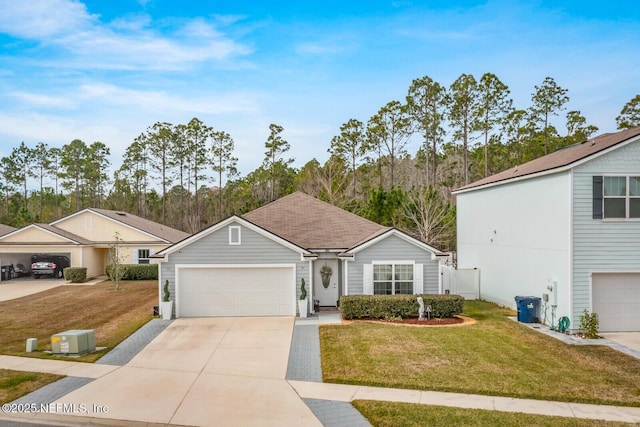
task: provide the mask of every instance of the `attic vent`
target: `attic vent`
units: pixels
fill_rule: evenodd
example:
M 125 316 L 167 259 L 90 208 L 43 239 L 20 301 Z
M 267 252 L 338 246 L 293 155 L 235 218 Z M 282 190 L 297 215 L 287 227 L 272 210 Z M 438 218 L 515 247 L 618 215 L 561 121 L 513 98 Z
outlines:
M 117 215 L 122 216 L 126 216 L 126 213 L 122 212 L 116 212 Z
M 513 172 L 513 173 L 517 173 L 518 171 L 518 166 L 516 166 Z
M 591 142 L 591 146 L 594 146 L 596 142 L 597 141 L 593 140 Z

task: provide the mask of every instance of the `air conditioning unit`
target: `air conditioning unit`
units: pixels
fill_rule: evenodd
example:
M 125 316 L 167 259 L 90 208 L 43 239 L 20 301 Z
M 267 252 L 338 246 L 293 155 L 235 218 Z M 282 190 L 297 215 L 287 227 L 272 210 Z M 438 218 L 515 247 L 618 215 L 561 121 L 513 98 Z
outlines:
M 51 343 L 52 353 L 56 355 L 64 355 L 79 356 L 90 353 L 96 350 L 95 331 L 93 330 L 69 330 L 53 335 L 51 338 Z

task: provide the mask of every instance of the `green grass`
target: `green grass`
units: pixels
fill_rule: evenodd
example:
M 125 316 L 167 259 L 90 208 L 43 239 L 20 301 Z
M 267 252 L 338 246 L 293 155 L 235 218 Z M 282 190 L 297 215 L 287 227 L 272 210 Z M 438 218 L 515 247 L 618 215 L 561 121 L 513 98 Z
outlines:
M 551 416 L 546 416 L 473 409 L 455 408 L 414 404 L 356 400 L 353 404 L 370 422 L 375 427 L 420 427 L 427 426 L 450 427 L 457 427 L 461 426 L 472 427 L 498 426 L 503 427 L 529 426 L 568 427 L 599 427 L 629 426 L 634 424 Z
M 16 399 L 50 383 L 54 382 L 64 377 L 57 375 L 44 373 L 26 372 L 0 369 L 0 404 L 11 402 Z
M 77 358 L 64 358 L 67 360 L 93 362 L 103 355 L 150 320 L 153 314 L 153 306 L 157 304 L 157 281 L 132 281 L 122 282 L 120 289 L 116 291 L 112 282 L 106 281 L 95 285 L 76 285 L 62 286 L 46 291 L 9 301 L 0 302 L 0 323 L 2 330 L 0 337 L 0 354 L 44 358 L 56 358 L 45 351 L 50 349 L 51 335 L 72 329 L 95 329 L 97 346 L 107 349 Z M 38 351 L 27 353 L 25 349 L 26 338 L 38 338 Z
M 630 406 L 640 406 L 640 360 L 603 346 L 571 346 L 532 330 L 525 326 L 506 318 L 509 311 L 483 301 L 470 301 L 465 304 L 465 314 L 477 320 L 473 325 L 446 328 L 406 327 L 356 321 L 347 325 L 322 325 L 320 329 L 323 380 L 327 382 L 425 390 L 429 390 L 549 400 Z
M 67 360 L 82 362 L 93 362 L 110 350 L 150 320 L 153 313 L 153 307 L 157 302 L 157 281 L 137 281 L 123 282 L 119 290 L 115 291 L 113 283 L 106 281 L 98 284 L 87 286 L 77 285 L 63 286 L 14 300 L 0 302 L 0 323 L 2 330 L 0 337 L 0 354 L 8 355 Z M 83 356 L 71 358 L 53 356 L 45 351 L 50 349 L 50 339 L 51 335 L 71 329 L 95 329 L 97 346 L 107 349 Z M 64 377 L 51 374 L 5 370 L 0 370 L 0 402 L 4 403 L 12 401 L 41 387 Z M 26 353 L 26 338 L 38 338 L 38 351 Z

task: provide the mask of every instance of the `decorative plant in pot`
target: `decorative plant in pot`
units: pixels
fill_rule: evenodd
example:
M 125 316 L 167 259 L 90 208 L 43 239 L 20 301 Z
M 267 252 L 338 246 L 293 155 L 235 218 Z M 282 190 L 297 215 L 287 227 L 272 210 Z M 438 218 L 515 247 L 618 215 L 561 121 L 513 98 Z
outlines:
M 326 264 L 321 268 L 320 273 L 321 277 L 323 286 L 325 289 L 328 288 L 332 274 L 332 269 Z
M 166 279 L 163 290 L 163 295 L 161 307 L 161 312 L 163 320 L 170 320 L 172 317 L 173 300 L 172 302 L 170 299 L 169 283 Z
M 307 292 L 305 288 L 305 282 L 304 278 L 301 279 L 300 298 L 298 302 L 300 317 L 302 318 L 306 318 L 308 314 Z

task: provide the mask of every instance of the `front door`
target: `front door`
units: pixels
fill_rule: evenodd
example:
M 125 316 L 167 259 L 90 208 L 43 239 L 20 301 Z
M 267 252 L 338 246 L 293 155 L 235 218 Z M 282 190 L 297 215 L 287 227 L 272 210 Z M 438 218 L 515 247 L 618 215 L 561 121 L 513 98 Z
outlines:
M 339 285 L 338 264 L 338 260 L 332 259 L 325 260 L 319 259 L 314 262 L 314 298 L 319 300 L 319 306 L 325 306 L 336 307 L 339 296 Z

